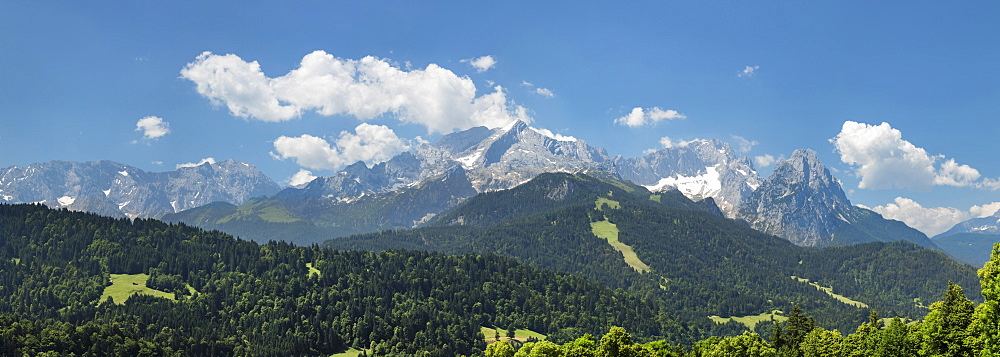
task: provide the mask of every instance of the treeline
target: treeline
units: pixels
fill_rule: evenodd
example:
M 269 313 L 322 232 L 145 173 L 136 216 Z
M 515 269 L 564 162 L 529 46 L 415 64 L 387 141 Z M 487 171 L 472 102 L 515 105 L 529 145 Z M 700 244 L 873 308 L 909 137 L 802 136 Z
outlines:
M 598 341 L 588 334 L 561 345 L 550 341 L 529 342 L 523 344 L 512 341 L 496 341 L 483 350 L 486 357 L 714 357 L 718 356 L 765 357 L 850 357 L 854 356 L 877 357 L 940 356 L 958 357 L 973 356 L 995 356 L 1000 354 L 1000 256 L 1000 243 L 994 246 L 992 258 L 978 273 L 983 289 L 984 302 L 978 305 L 967 298 L 960 285 L 948 284 L 943 300 L 931 304 L 929 313 L 921 320 L 907 323 L 896 317 L 887 322 L 872 311 L 867 321 L 848 334 L 817 327 L 814 319 L 795 306 L 786 322 L 774 324 L 767 340 L 753 332 L 745 332 L 741 335 L 726 337 L 711 337 L 683 347 L 663 341 L 636 343 L 625 329 L 614 326 Z
M 447 255 L 416 251 L 343 251 L 273 242 L 264 245 L 232 238 L 226 234 L 156 221 L 116 219 L 34 205 L 0 205 L 0 355 L 257 355 L 323 355 L 355 347 L 376 355 L 407 355 L 450 356 L 478 354 L 485 347 L 480 326 L 495 326 L 525 328 L 552 335 L 604 331 L 619 324 L 642 336 L 687 340 L 701 338 L 707 332 L 680 322 L 655 302 L 575 276 L 534 269 L 498 255 Z M 126 301 L 99 300 L 111 274 L 151 274 L 149 285 L 178 295 L 172 300 L 136 294 Z M 307 263 L 318 269 L 319 274 L 309 274 Z M 185 294 L 187 284 L 195 291 Z

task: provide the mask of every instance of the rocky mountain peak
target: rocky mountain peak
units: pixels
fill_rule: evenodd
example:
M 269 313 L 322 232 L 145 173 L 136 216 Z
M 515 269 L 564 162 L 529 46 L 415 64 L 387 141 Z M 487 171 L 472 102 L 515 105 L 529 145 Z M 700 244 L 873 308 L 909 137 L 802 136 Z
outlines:
M 215 201 L 241 203 L 249 198 L 273 194 L 278 191 L 279 186 L 250 164 L 232 160 L 213 163 L 207 162 L 197 166 L 183 167 L 168 172 L 148 172 L 138 168 L 111 161 L 104 160 L 92 162 L 55 161 L 32 164 L 26 167 L 12 167 L 0 169 L 0 200 L 15 203 L 41 203 L 53 207 L 62 207 L 116 217 L 145 218 L 159 218 L 165 214 L 196 207 Z
M 761 182 L 760 186 L 744 201 L 738 212 L 738 217 L 747 221 L 754 228 L 789 240 L 799 245 L 810 246 L 825 246 L 833 244 L 848 244 L 869 241 L 907 239 L 926 246 L 934 246 L 922 234 L 898 222 L 886 221 L 873 212 L 853 206 L 846 196 L 839 182 L 811 150 L 796 150 L 790 158 L 777 163 L 771 176 Z M 870 232 L 854 227 L 853 224 L 862 224 L 872 229 L 883 230 Z

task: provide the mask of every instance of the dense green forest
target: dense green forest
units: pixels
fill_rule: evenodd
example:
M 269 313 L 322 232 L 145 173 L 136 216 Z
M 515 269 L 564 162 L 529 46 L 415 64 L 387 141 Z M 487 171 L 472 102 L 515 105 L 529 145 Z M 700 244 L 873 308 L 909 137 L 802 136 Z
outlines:
M 665 311 L 660 301 L 603 286 L 578 277 L 536 269 L 496 255 L 445 255 L 411 250 L 376 252 L 334 250 L 275 242 L 263 245 L 236 239 L 222 233 L 156 221 L 115 219 L 33 205 L 0 205 L 0 355 L 168 355 L 329 355 L 353 345 L 371 355 L 592 356 L 990 356 L 1000 344 L 1000 251 L 979 273 L 984 301 L 972 302 L 959 285 L 947 284 L 937 290 L 946 292 L 921 321 L 884 320 L 873 314 L 849 334 L 817 326 L 816 320 L 794 304 L 786 321 L 770 325 L 768 331 L 739 333 L 734 329 L 715 338 Z M 140 294 L 119 301 L 101 297 L 110 284 L 111 274 L 148 274 L 147 288 L 173 293 L 173 299 Z M 481 327 L 528 328 L 550 335 L 547 340 L 513 344 L 503 341 L 486 346 Z M 601 339 L 591 337 L 607 330 Z
M 821 327 L 849 330 L 868 319 L 868 309 L 846 304 L 798 278 L 805 279 L 862 303 L 888 317 L 920 319 L 931 301 L 939 299 L 941 289 L 951 280 L 967 288 L 973 298 L 979 300 L 979 285 L 972 267 L 955 262 L 940 251 L 925 249 L 909 242 L 875 243 L 820 249 L 797 247 L 789 241 L 762 233 L 713 213 L 708 205 L 692 202 L 680 194 L 653 195 L 640 187 L 603 178 L 565 174 L 545 174 L 514 189 L 477 195 L 438 219 L 432 226 L 413 230 L 388 231 L 336 239 L 323 243 L 327 248 L 379 250 L 404 248 L 437 251 L 453 254 L 496 254 L 513 257 L 531 266 L 579 275 L 614 288 L 620 288 L 660 304 L 666 311 L 687 321 L 707 320 L 712 314 L 723 317 L 756 315 L 777 310 L 787 313 L 795 303 L 810 313 Z M 593 222 L 605 222 L 615 225 L 619 241 L 633 248 L 637 258 L 650 267 L 650 272 L 638 272 L 623 260 L 623 254 L 593 233 Z M 774 325 L 767 321 L 755 325 L 756 332 L 767 333 Z
M 579 277 L 531 268 L 499 255 L 447 255 L 417 251 L 363 252 L 291 246 L 285 243 L 260 244 L 236 239 L 223 233 L 151 220 L 114 219 L 35 205 L 0 205 L 0 354 L 7 355 L 268 355 L 325 355 L 353 346 L 377 355 L 408 355 L 449 356 L 478 354 L 485 347 L 480 326 L 527 328 L 552 335 L 604 331 L 617 324 L 647 338 L 661 336 L 680 341 L 698 339 L 706 335 L 663 311 L 660 305 L 621 290 L 613 290 Z M 174 293 L 174 300 L 136 294 L 123 302 L 101 297 L 111 274 L 150 274 L 146 287 Z
M 743 357 L 811 357 L 816 356 L 839 357 L 859 356 L 870 357 L 944 356 L 955 357 L 1000 355 L 1000 243 L 993 247 L 991 259 L 978 273 L 983 289 L 984 302 L 978 305 L 970 300 L 959 285 L 948 284 L 942 300 L 931 304 L 928 312 L 922 320 L 907 323 L 897 317 L 889 320 L 881 319 L 875 311 L 870 312 L 869 319 L 851 332 L 825 329 L 816 325 L 816 321 L 795 306 L 786 322 L 775 324 L 765 340 L 760 334 L 747 331 L 740 335 L 723 337 L 714 336 L 687 346 L 672 345 L 666 341 L 639 343 L 622 327 L 613 327 L 597 341 L 590 333 L 561 344 L 550 341 L 540 341 L 521 344 L 502 340 L 490 344 L 484 351 L 485 357 L 686 357 L 738 356 Z

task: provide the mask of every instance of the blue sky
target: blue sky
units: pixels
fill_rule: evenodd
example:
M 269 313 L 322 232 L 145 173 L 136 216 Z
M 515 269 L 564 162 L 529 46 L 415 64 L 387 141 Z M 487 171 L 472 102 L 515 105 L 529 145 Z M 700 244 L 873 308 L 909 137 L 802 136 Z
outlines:
M 0 167 L 52 160 L 114 160 L 156 172 L 208 158 L 249 161 L 280 183 L 305 167 L 318 175 L 330 175 L 338 164 L 360 158 L 375 161 L 423 140 L 434 141 L 447 131 L 518 117 L 531 117 L 532 125 L 607 148 L 611 155 L 638 156 L 669 138 L 675 143 L 697 138 L 756 141 L 746 156 L 784 158 L 797 148 L 812 148 L 843 182 L 852 200 L 929 232 L 1000 207 L 996 181 L 1000 176 L 995 140 L 1000 130 L 1000 4 L 993 2 L 784 2 L 705 1 L 617 3 L 539 2 L 296 2 L 288 3 L 115 1 L 97 4 L 74 2 L 6 2 L 0 6 L 0 159 Z M 310 94 L 326 88 L 303 70 L 298 77 L 285 76 L 295 69 L 326 70 L 343 65 L 393 85 L 360 86 L 356 79 L 338 83 L 356 85 L 318 98 Z M 632 116 L 634 128 L 622 119 L 640 107 L 646 116 Z M 301 65 L 306 57 L 316 61 L 312 67 Z M 757 169 L 767 176 L 771 165 Z M 239 88 L 266 89 L 239 93 Z

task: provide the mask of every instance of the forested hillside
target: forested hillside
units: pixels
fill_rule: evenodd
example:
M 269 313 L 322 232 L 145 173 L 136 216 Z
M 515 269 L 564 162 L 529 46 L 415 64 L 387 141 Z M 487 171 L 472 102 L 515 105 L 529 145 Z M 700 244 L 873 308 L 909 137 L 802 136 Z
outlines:
M 0 355 L 37 355 L 45 353 L 87 355 L 328 355 L 351 346 L 369 350 L 370 354 L 449 356 L 476 354 L 485 347 L 480 326 L 526 327 L 545 334 L 566 330 L 596 333 L 621 324 L 640 336 L 664 336 L 677 341 L 693 340 L 708 333 L 687 326 L 663 311 L 661 305 L 622 291 L 610 289 L 579 277 L 534 269 L 497 255 L 446 255 L 415 251 L 362 252 L 291 246 L 285 243 L 260 244 L 235 239 L 223 233 L 149 220 L 114 219 L 35 205 L 0 205 Z M 142 277 L 125 289 L 166 292 L 172 299 L 138 294 L 118 300 L 109 294 L 112 274 Z
M 868 320 L 855 328 L 841 331 L 818 327 L 814 319 L 795 305 L 786 321 L 776 324 L 766 335 L 750 332 L 728 337 L 713 336 L 687 346 L 673 345 L 666 341 L 641 342 L 633 340 L 633 336 L 621 327 L 613 327 L 598 340 L 593 335 L 585 334 L 571 341 L 540 341 L 521 344 L 508 340 L 491 343 L 484 351 L 485 357 L 514 357 L 531 356 L 554 357 L 728 357 L 732 356 L 747 357 L 855 356 L 876 357 L 945 356 L 996 356 L 1000 351 L 1000 253 L 1000 243 L 992 248 L 991 259 L 978 272 L 985 300 L 979 305 L 969 299 L 961 286 L 948 283 L 941 300 L 931 304 L 928 312 L 921 320 L 908 322 L 899 318 L 885 319 L 871 310 Z
M 814 316 L 821 327 L 851 329 L 868 319 L 868 307 L 888 316 L 918 319 L 926 313 L 926 304 L 939 298 L 941 289 L 951 280 L 963 286 L 976 298 L 979 290 L 973 267 L 956 263 L 942 253 L 905 242 L 877 243 L 822 249 L 800 247 L 779 238 L 753 230 L 743 224 L 714 214 L 681 196 L 652 195 L 640 187 L 584 175 L 546 174 L 514 189 L 477 195 L 443 216 L 431 227 L 405 231 L 388 231 L 331 240 L 325 246 L 343 249 L 381 250 L 402 248 L 439 251 L 451 254 L 494 253 L 509 256 L 536 267 L 577 274 L 614 288 L 622 288 L 658 302 L 669 312 L 690 321 L 708 320 L 708 316 L 732 317 L 758 315 L 780 309 L 786 314 L 795 303 Z M 770 328 L 769 320 L 755 326 L 758 331 Z M 633 255 L 619 251 L 615 244 L 626 245 Z M 611 244 L 602 234 L 613 234 L 615 243 Z

